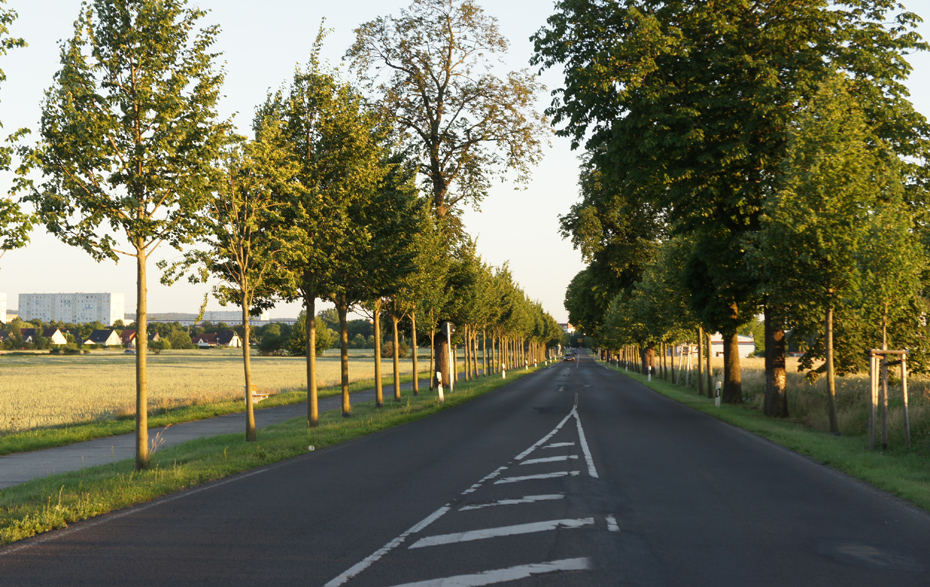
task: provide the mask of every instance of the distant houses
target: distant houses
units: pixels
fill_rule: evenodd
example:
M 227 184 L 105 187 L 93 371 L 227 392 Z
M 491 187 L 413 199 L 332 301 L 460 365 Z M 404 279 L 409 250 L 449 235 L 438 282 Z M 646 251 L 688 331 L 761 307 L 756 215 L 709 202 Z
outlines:
M 105 330 L 94 330 L 91 334 L 85 341 L 86 343 L 98 345 L 107 348 L 122 345 L 122 339 L 116 330 L 110 329 Z
M 239 336 L 234 331 L 227 331 L 218 333 L 207 333 L 193 337 L 193 341 L 194 345 L 200 348 L 213 348 L 217 347 L 232 348 L 241 348 L 242 342 Z

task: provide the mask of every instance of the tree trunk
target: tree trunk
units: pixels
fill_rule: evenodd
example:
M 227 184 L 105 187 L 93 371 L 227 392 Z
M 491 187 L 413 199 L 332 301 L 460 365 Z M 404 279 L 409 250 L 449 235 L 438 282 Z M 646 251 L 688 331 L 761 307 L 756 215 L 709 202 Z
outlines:
M 471 379 L 471 348 L 469 327 L 465 326 L 463 329 L 464 346 L 465 356 L 464 355 L 466 369 L 465 370 L 465 379 L 466 381 Z
M 435 330 L 433 326 L 434 322 L 434 317 L 432 309 L 430 312 L 430 335 L 429 333 L 430 341 L 430 369 L 429 376 L 430 386 L 429 388 L 431 392 L 435 387 L 436 379 L 435 374 L 437 371 L 435 359 Z
M 393 353 L 393 371 L 394 393 L 394 400 L 398 402 L 401 401 L 401 391 L 399 367 L 399 336 L 398 332 L 399 318 L 392 313 L 391 317 L 392 321 Z
M 764 309 L 765 363 L 765 376 L 766 386 L 765 390 L 764 413 L 770 417 L 784 418 L 788 416 L 786 385 L 786 339 L 778 309 L 767 306 Z
M 342 413 L 343 417 L 347 417 L 351 416 L 351 407 L 349 390 L 348 349 L 348 341 L 347 318 L 348 304 L 344 296 L 340 296 L 336 304 L 337 311 L 340 325 L 340 341 L 341 357 L 340 357 L 342 397 Z
M 835 374 L 834 367 L 833 344 L 833 309 L 831 305 L 826 309 L 825 316 L 825 337 L 826 357 L 828 400 L 830 430 L 832 434 L 839 435 L 838 420 L 836 404 Z
M 704 336 L 702 327 L 698 327 L 697 337 L 698 345 L 697 371 L 698 387 L 698 392 L 702 397 L 704 394 L 704 380 L 703 376 L 704 372 L 703 362 L 704 354 Z
M 722 397 L 723 402 L 731 404 L 742 404 L 743 399 L 742 397 L 741 378 L 738 334 L 735 332 L 724 335 L 724 377 Z
M 487 334 L 486 329 L 482 329 L 482 342 L 483 350 L 482 355 L 483 375 L 489 375 L 488 368 L 488 357 Z M 493 356 L 492 361 L 493 363 Z
M 410 315 L 412 338 L 412 368 L 413 372 L 412 391 L 414 396 L 418 396 L 419 394 L 417 354 L 418 348 L 416 324 L 415 311 L 411 310 Z
M 449 387 L 450 379 L 449 348 L 449 343 L 444 331 L 441 327 L 438 333 L 434 335 L 434 350 L 436 366 L 435 370 L 440 373 L 441 381 L 437 382 L 447 388 Z M 434 372 L 433 377 L 436 377 Z
M 250 328 L 249 303 L 248 296 L 246 292 L 247 286 L 245 286 L 242 291 L 240 301 L 242 310 L 243 328 L 243 356 L 245 387 L 246 421 L 246 442 L 253 442 L 257 440 L 254 411 L 254 404 L 251 391 L 252 387 L 252 377 L 249 350 L 250 350 Z
M 380 298 L 373 301 L 373 314 L 374 342 L 375 346 L 374 351 L 374 374 L 376 390 L 376 407 L 381 408 L 384 406 L 381 366 L 381 340 L 380 317 L 382 306 L 382 302 Z
M 308 406 L 307 417 L 308 427 L 317 427 L 319 424 L 319 416 L 318 393 L 316 371 L 316 350 L 315 295 L 310 295 L 305 298 L 305 303 L 306 315 L 308 316 L 307 327 L 308 331 L 306 352 L 307 366 L 307 376 Z
M 135 467 L 137 471 L 147 469 L 149 460 L 148 449 L 147 398 L 147 317 L 146 252 L 142 243 L 135 243 L 137 263 L 137 342 L 136 365 L 136 462 Z
M 708 399 L 715 397 L 716 390 L 714 388 L 712 364 L 711 360 L 713 355 L 712 336 L 709 332 L 706 336 L 706 341 L 701 341 L 702 343 L 706 342 L 707 347 L 706 360 L 706 370 L 707 392 Z

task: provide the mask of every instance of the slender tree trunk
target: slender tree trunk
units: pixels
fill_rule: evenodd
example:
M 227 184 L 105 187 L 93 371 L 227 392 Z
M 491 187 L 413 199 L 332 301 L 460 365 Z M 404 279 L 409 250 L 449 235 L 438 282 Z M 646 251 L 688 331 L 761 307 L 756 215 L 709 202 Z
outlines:
M 784 418 L 788 416 L 786 385 L 786 340 L 779 309 L 766 305 L 764 309 L 765 363 L 765 375 L 766 385 L 764 407 L 764 413 L 770 417 Z
M 305 306 L 306 314 L 308 318 L 307 323 L 308 334 L 306 351 L 307 367 L 307 384 L 308 394 L 307 421 L 308 427 L 317 427 L 319 423 L 318 393 L 316 371 L 316 336 L 315 311 L 315 295 L 309 295 L 305 297 Z
M 486 329 L 482 329 L 482 339 L 483 351 L 482 355 L 483 375 L 489 375 L 488 368 L 488 345 L 487 333 Z M 493 356 L 492 358 L 492 364 L 493 362 Z
M 712 337 L 712 333 L 707 333 L 706 338 L 707 351 L 706 356 L 706 367 L 707 395 L 709 399 L 715 397 L 716 390 L 714 388 L 713 381 L 712 358 L 713 354 Z
M 393 312 L 391 316 L 392 320 L 393 354 L 393 369 L 394 391 L 394 400 L 399 402 L 401 399 L 401 391 L 399 367 L 399 335 L 398 331 L 399 319 Z
M 828 306 L 825 313 L 825 337 L 828 402 L 830 430 L 832 434 L 839 435 L 838 420 L 836 404 L 835 374 L 834 367 L 833 344 L 833 306 Z
M 888 373 L 888 355 L 883 355 L 881 363 L 881 368 L 882 384 L 880 389 L 882 409 L 882 446 L 883 450 L 887 449 L 888 437 L 888 386 L 889 382 Z M 882 323 L 882 350 L 888 351 L 887 325 L 888 311 L 888 306 L 886 303 L 883 308 Z
M 465 380 L 471 380 L 471 355 L 470 332 L 470 328 L 466 325 L 463 329 L 463 337 L 465 356 L 464 355 L 465 363 Z
M 347 417 L 351 416 L 351 406 L 349 390 L 348 347 L 348 336 L 347 321 L 348 303 L 343 295 L 336 303 L 336 307 L 339 319 L 340 325 L 341 373 L 342 399 L 342 413 L 343 417 Z
M 412 368 L 413 372 L 412 391 L 414 396 L 419 396 L 418 367 L 418 347 L 415 311 L 411 310 L 410 315 L 412 338 Z
M 702 396 L 704 395 L 704 380 L 703 376 L 704 372 L 703 362 L 704 354 L 704 339 L 703 328 L 699 326 L 697 332 L 698 349 L 697 366 L 698 394 Z
M 430 335 L 429 333 L 430 341 L 430 370 L 429 375 L 430 387 L 430 391 L 433 391 L 435 387 L 436 381 L 435 373 L 438 371 L 435 359 L 435 347 L 436 343 L 435 338 L 435 330 L 434 326 L 435 322 L 433 311 L 431 309 L 430 314 Z
M 250 350 L 250 334 L 249 297 L 246 292 L 247 284 L 241 293 L 240 304 L 241 302 L 243 325 L 243 356 L 245 387 L 246 421 L 246 442 L 253 442 L 257 440 L 254 411 L 254 403 L 252 395 L 252 377 L 249 350 Z
M 147 300 L 146 267 L 147 256 L 142 242 L 135 243 L 137 263 L 137 342 L 136 365 L 136 462 L 135 466 L 136 470 L 143 470 L 147 468 L 149 459 L 147 411 Z
M 380 298 L 373 302 L 374 341 L 375 345 L 374 352 L 374 371 L 376 390 L 376 407 L 381 408 L 384 406 L 381 366 L 381 338 L 380 317 L 382 306 L 382 302 Z

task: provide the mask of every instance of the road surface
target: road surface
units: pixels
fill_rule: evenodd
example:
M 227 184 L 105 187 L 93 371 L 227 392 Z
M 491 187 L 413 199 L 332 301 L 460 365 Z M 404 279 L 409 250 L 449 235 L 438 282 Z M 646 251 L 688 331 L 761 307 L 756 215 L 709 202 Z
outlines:
M 882 493 L 756 437 L 670 401 L 586 358 L 540 371 L 478 399 L 432 417 L 93 520 L 0 550 L 0 585 L 58 584 L 81 585 L 347 585 L 351 586 L 592 585 L 911 585 L 930 586 L 930 516 Z

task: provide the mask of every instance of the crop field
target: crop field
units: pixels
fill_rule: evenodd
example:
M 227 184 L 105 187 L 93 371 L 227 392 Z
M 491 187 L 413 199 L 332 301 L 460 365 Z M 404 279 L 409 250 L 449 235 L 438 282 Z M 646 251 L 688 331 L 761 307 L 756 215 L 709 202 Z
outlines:
M 0 354 L 0 433 L 135 414 L 135 357 L 118 351 L 96 351 L 87 355 L 57 356 L 45 354 Z M 243 398 L 244 378 L 241 350 L 170 350 L 148 355 L 149 404 L 152 409 Z M 303 357 L 270 357 L 252 356 L 253 383 L 262 391 L 273 393 L 306 388 L 306 363 Z M 331 350 L 317 360 L 319 372 L 318 385 L 323 387 L 339 384 L 340 370 L 338 351 Z M 374 363 L 372 351 L 352 351 L 349 362 L 350 381 L 373 379 Z M 410 359 L 401 359 L 400 366 L 403 375 L 412 372 Z M 382 361 L 382 375 L 391 373 L 391 360 Z M 417 366 L 425 370 L 429 363 L 423 363 Z
M 810 384 L 803 373 L 798 373 L 798 359 L 788 357 L 787 362 L 787 387 L 789 419 L 816 430 L 829 431 L 826 377 L 822 376 Z M 870 397 L 868 372 L 836 377 L 838 425 L 843 434 L 865 434 L 868 428 Z M 930 443 L 930 376 L 921 374 L 908 374 L 909 405 L 912 439 L 915 443 Z M 763 358 L 742 358 L 741 363 L 744 402 L 761 410 L 764 402 L 765 384 Z M 904 415 L 902 393 L 897 368 L 892 368 L 893 375 L 889 389 L 889 434 L 891 440 L 902 441 L 904 433 Z M 715 381 L 722 381 L 722 359 L 713 359 L 712 366 Z

